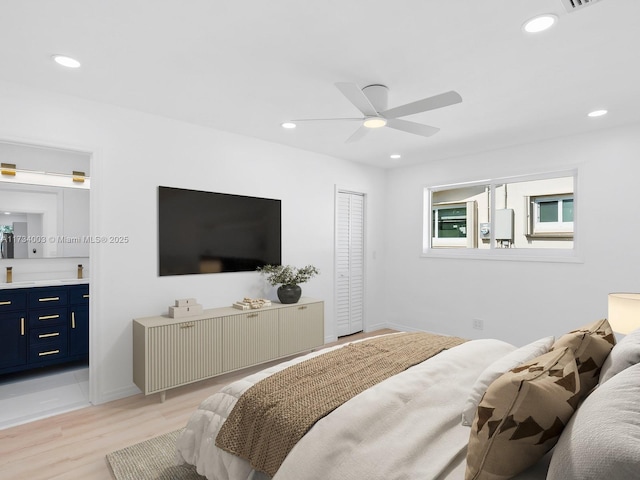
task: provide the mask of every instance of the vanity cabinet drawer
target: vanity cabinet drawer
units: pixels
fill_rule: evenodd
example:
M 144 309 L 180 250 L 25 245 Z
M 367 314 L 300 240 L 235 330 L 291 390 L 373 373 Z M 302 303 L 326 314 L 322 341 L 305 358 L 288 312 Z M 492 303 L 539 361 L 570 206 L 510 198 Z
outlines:
M 29 352 L 29 363 L 52 362 L 59 358 L 63 358 L 67 356 L 67 338 L 61 338 L 61 339 L 44 344 L 31 346 Z
M 29 326 L 32 328 L 61 324 L 66 324 L 67 320 L 67 307 L 55 307 L 51 308 L 46 308 L 35 310 L 30 310 L 28 314 L 29 322 Z
M 29 294 L 29 308 L 46 308 L 61 305 L 67 305 L 68 301 L 68 290 L 65 288 L 35 288 Z
M 8 311 L 22 310 L 26 308 L 27 300 L 27 293 L 23 291 L 7 290 L 0 290 L 0 312 Z
M 69 287 L 69 303 L 76 305 L 84 305 L 89 303 L 89 285 L 88 284 L 84 285 L 81 285 Z
M 36 347 L 44 345 L 56 344 L 66 340 L 68 335 L 67 325 L 55 325 L 50 327 L 40 328 L 31 328 L 29 331 L 30 342 L 29 343 L 31 347 Z

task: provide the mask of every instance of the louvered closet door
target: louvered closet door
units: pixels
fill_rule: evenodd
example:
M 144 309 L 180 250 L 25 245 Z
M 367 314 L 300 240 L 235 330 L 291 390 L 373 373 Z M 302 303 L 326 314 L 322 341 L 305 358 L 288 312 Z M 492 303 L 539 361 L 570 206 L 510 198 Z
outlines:
M 343 191 L 337 191 L 336 226 L 336 305 L 337 331 L 338 337 L 362 331 L 364 327 L 364 204 L 364 194 Z

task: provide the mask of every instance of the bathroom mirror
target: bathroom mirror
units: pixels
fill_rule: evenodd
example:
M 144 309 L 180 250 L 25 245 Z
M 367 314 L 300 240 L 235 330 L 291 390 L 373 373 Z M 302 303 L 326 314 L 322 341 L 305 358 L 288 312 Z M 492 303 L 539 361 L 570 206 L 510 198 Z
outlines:
M 2 164 L 0 171 L 0 258 L 34 258 L 89 257 L 89 178 L 74 178 L 73 172 L 83 172 L 88 175 L 89 158 L 87 154 L 27 145 L 8 144 L 0 142 L 0 160 Z

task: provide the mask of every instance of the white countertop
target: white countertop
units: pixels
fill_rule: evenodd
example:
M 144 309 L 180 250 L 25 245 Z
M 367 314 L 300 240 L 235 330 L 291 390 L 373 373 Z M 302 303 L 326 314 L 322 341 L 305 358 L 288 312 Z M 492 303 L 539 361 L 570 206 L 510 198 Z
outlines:
M 86 278 L 81 279 L 68 279 L 46 280 L 21 281 L 17 282 L 7 283 L 0 283 L 0 289 L 11 289 L 24 288 L 37 287 L 58 286 L 82 284 L 86 284 L 90 283 L 90 279 Z

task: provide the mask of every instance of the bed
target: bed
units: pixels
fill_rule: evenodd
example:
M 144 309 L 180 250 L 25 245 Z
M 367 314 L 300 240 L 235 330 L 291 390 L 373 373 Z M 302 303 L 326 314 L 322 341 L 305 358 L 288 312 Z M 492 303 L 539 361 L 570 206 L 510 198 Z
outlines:
M 276 468 L 266 468 L 254 458 L 234 454 L 219 438 L 229 425 L 247 396 L 265 382 L 330 355 L 342 355 L 339 350 L 359 342 L 327 348 L 266 369 L 231 384 L 206 399 L 192 415 L 177 442 L 177 462 L 191 464 L 209 480 L 406 479 L 470 480 L 513 478 L 520 480 L 615 479 L 640 478 L 640 406 L 640 330 L 624 338 L 617 346 L 607 320 L 600 320 L 557 338 L 546 337 L 519 348 L 495 338 L 457 342 L 418 362 L 375 383 L 323 414 L 293 444 Z M 595 420 L 603 427 L 594 435 L 590 426 Z M 390 336 L 414 335 L 399 333 Z

